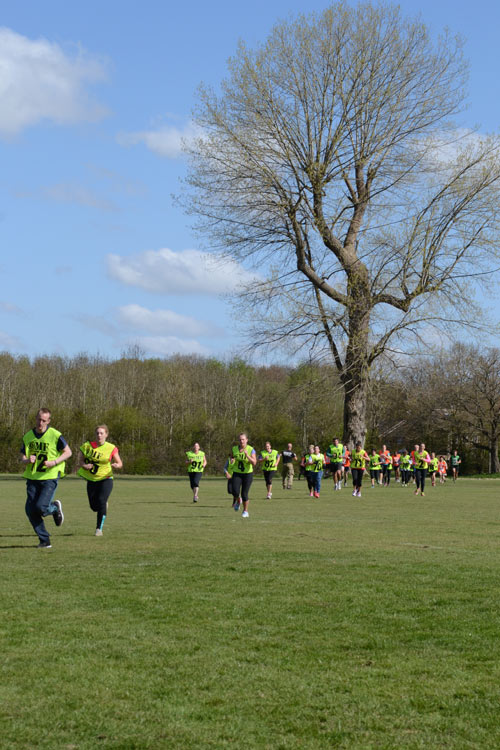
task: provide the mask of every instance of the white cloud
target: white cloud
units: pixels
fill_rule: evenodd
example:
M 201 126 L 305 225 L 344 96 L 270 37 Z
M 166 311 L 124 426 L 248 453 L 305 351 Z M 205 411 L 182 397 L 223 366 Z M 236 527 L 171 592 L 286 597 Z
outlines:
M 124 284 L 157 293 L 218 295 L 232 291 L 257 279 L 256 275 L 248 271 L 230 257 L 212 255 L 196 250 L 186 250 L 178 252 L 165 248 L 157 251 L 148 251 L 126 258 L 113 254 L 107 255 L 107 269 L 110 277 Z
M 26 317 L 26 313 L 18 306 L 12 303 L 5 301 L 0 301 L 0 312 L 10 313 L 20 317 Z
M 124 146 L 131 146 L 142 143 L 151 151 L 162 157 L 173 159 L 180 158 L 183 154 L 183 143 L 187 144 L 192 140 L 201 135 L 202 130 L 190 121 L 182 130 L 176 127 L 164 125 L 156 129 L 131 133 L 122 133 L 118 135 L 118 142 Z
M 3 331 L 0 331 L 0 351 L 4 351 L 19 350 L 23 348 L 20 339 L 9 334 Z
M 85 89 L 86 84 L 102 81 L 105 77 L 105 70 L 101 62 L 88 56 L 79 46 L 73 54 L 68 54 L 57 44 L 44 39 L 32 40 L 5 27 L 0 27 L 0 136 L 9 137 L 42 120 L 48 119 L 60 124 L 97 120 L 106 113 L 103 107 L 90 99 Z
M 141 331 L 162 336 L 167 332 L 174 332 L 176 336 L 187 337 L 212 336 L 223 335 L 224 331 L 208 321 L 201 321 L 189 316 L 182 315 L 169 310 L 149 310 L 136 304 L 129 304 L 118 309 L 118 318 L 120 323 L 133 330 Z
M 196 340 L 192 339 L 180 339 L 174 336 L 149 336 L 144 337 L 138 337 L 134 339 L 133 344 L 137 344 L 139 347 L 149 353 L 165 356 L 176 354 L 193 354 L 205 356 L 210 354 L 210 350 L 205 347 Z

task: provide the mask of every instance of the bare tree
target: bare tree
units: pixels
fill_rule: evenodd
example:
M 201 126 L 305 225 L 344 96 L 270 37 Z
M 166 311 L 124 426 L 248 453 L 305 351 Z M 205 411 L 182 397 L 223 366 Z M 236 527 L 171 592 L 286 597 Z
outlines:
M 366 395 L 371 364 L 384 352 L 401 346 L 401 335 L 425 338 L 433 321 L 470 322 L 473 291 L 497 262 L 500 163 L 498 139 L 454 130 L 448 121 L 463 109 L 466 69 L 460 40 L 446 33 L 435 42 L 421 21 L 404 18 L 397 6 L 365 4 L 352 8 L 342 1 L 320 13 L 277 24 L 265 43 L 253 52 L 240 44 L 220 93 L 201 87 L 196 116 L 203 135 L 190 147 L 191 165 L 188 180 L 189 209 L 199 218 L 198 227 L 209 234 L 213 248 L 255 263 L 264 280 L 242 290 L 249 312 L 238 316 L 255 345 L 282 345 L 292 352 L 307 347 L 311 357 L 326 355 L 336 365 L 344 388 L 344 441 L 363 440 L 366 430 Z

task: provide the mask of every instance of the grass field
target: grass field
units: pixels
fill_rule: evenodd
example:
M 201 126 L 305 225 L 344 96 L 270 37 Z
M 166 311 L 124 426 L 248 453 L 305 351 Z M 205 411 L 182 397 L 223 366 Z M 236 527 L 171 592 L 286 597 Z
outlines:
M 193 505 L 187 480 L 117 479 L 102 539 L 93 536 L 94 516 L 88 508 L 83 480 L 65 479 L 58 490 L 67 520 L 58 530 L 49 518 L 53 549 L 40 551 L 24 513 L 24 483 L 13 479 L 0 480 L 3 516 L 0 537 L 1 583 L 1 685 L 0 748 L 83 750 L 99 748 L 345 748 L 381 750 L 385 748 L 500 748 L 499 695 L 500 673 L 500 481 L 464 480 L 426 491 L 426 498 L 415 498 L 410 488 L 365 488 L 361 499 L 352 498 L 350 491 L 334 492 L 330 481 L 318 501 L 307 497 L 304 480 L 285 493 L 277 482 L 272 501 L 265 501 L 264 481 L 259 475 L 252 486 L 249 520 L 233 511 L 222 480 L 204 479 L 198 505 Z

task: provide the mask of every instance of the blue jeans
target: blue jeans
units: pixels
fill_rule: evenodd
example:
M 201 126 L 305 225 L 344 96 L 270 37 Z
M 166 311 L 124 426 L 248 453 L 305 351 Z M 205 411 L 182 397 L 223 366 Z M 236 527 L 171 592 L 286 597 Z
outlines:
M 27 496 L 25 510 L 28 518 L 36 534 L 38 535 L 40 542 L 47 543 L 50 541 L 50 537 L 45 527 L 43 517 L 53 514 L 57 507 L 52 501 L 58 484 L 58 479 L 36 480 L 27 479 Z
M 321 484 L 321 480 L 323 475 L 323 471 L 319 471 L 317 472 L 312 472 L 313 484 L 313 490 L 317 492 L 318 493 L 320 492 Z

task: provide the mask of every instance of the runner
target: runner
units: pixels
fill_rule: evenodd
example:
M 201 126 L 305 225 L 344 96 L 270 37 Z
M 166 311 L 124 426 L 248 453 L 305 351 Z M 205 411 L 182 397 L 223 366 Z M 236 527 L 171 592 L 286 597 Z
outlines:
M 385 467 L 385 471 L 384 486 L 388 487 L 390 483 L 391 475 L 393 467 L 393 460 L 392 456 L 389 451 L 386 451 L 385 458 L 386 462 Z
M 51 548 L 50 536 L 45 526 L 43 518 L 51 515 L 56 526 L 61 526 L 64 520 L 61 502 L 53 499 L 58 483 L 59 478 L 64 476 L 65 461 L 71 457 L 72 451 L 64 438 L 58 430 L 50 427 L 51 413 L 48 408 L 41 408 L 37 413 L 35 427 L 23 436 L 20 461 L 27 465 L 22 477 L 26 478 L 27 497 L 25 507 L 26 514 L 39 540 L 38 547 L 47 549 Z
M 385 486 L 387 481 L 387 466 L 388 462 L 387 457 L 390 456 L 390 453 L 385 445 L 383 445 L 380 454 L 381 474 L 381 478 L 379 483 Z
M 406 487 L 409 485 L 411 474 L 412 464 L 412 460 L 406 449 L 403 452 L 400 460 L 401 472 L 401 478 L 402 486 Z
M 401 456 L 398 450 L 393 455 L 393 465 L 395 478 L 395 482 L 401 482 L 400 465 Z
M 412 474 L 412 480 L 415 485 L 416 481 L 416 459 L 415 457 L 419 450 L 419 445 L 415 443 L 414 448 L 411 452 L 411 458 L 412 470 L 411 468 Z
M 235 464 L 234 458 L 230 457 L 226 461 L 224 468 L 224 473 L 227 480 L 227 492 L 232 498 L 232 506 L 235 511 L 238 512 L 241 504 L 241 493 L 238 497 L 237 503 L 232 496 L 233 495 L 232 484 L 232 478 L 234 470 Z
M 109 430 L 106 424 L 100 424 L 95 431 L 95 441 L 87 441 L 80 448 L 80 467 L 77 473 L 81 477 L 87 480 L 87 494 L 90 507 L 93 512 L 97 514 L 95 536 L 102 536 L 104 522 L 107 516 L 108 508 L 108 501 L 113 488 L 113 469 L 121 469 L 123 465 L 118 449 L 115 445 L 107 441 Z
M 370 461 L 370 457 L 362 447 L 361 443 L 358 442 L 355 449 L 352 454 L 351 459 L 351 468 L 353 484 L 353 496 L 357 497 L 361 497 L 362 480 L 366 465 L 366 463 Z
M 258 460 L 263 463 L 263 472 L 266 484 L 267 495 L 266 499 L 270 500 L 272 497 L 272 480 L 280 461 L 280 457 L 277 450 L 273 450 L 270 442 L 268 440 L 265 444 L 265 450 L 261 451 Z
M 199 485 L 205 468 L 207 464 L 205 453 L 200 450 L 200 446 L 198 442 L 195 442 L 191 450 L 186 452 L 186 463 L 189 464 L 188 469 L 191 490 L 193 491 L 193 503 L 198 502 L 199 496 Z
M 287 449 L 282 451 L 280 458 L 282 462 L 282 481 L 283 489 L 292 489 L 294 474 L 293 460 L 297 461 L 297 456 L 292 449 L 293 448 L 292 443 L 287 443 Z
M 252 446 L 248 445 L 248 438 L 246 433 L 240 433 L 238 440 L 238 444 L 232 447 L 231 458 L 234 459 L 234 467 L 231 484 L 235 510 L 239 510 L 240 504 L 240 494 L 243 507 L 242 518 L 248 518 L 249 491 L 253 478 L 253 470 L 257 462 L 257 458 L 256 453 Z
M 313 463 L 314 468 L 312 473 L 313 485 L 313 495 L 316 499 L 320 497 L 321 481 L 323 474 L 323 468 L 325 461 L 325 456 L 321 452 L 321 451 L 318 445 L 314 446 Z
M 344 486 L 346 486 L 350 469 L 351 453 L 347 444 L 344 450 L 343 464 Z
M 439 480 L 440 484 L 444 484 L 446 480 L 448 466 L 446 461 L 443 455 L 440 455 L 438 463 L 438 470 Z
M 343 463 L 344 447 L 337 437 L 329 447 L 326 453 L 330 457 L 331 463 L 331 469 L 335 486 L 335 490 L 342 490 L 342 479 Z
M 462 461 L 455 448 L 452 455 L 450 460 L 452 472 L 453 482 L 457 480 L 459 472 L 459 467 Z
M 431 451 L 430 457 L 430 461 L 428 467 L 428 472 L 431 479 L 431 486 L 435 487 L 436 473 L 438 470 L 438 458 L 436 458 L 435 453 Z
M 376 484 L 380 484 L 380 475 L 381 471 L 380 456 L 374 448 L 372 454 L 369 458 L 369 464 L 371 481 L 371 485 L 373 488 Z
M 309 445 L 308 453 L 305 454 L 304 458 L 304 462 L 305 474 L 310 497 L 313 497 L 314 493 L 314 451 L 314 444 Z
M 425 444 L 423 442 L 420 446 L 418 451 L 416 451 L 414 456 L 415 460 L 415 471 L 416 489 L 414 493 L 416 495 L 420 494 L 424 497 L 425 480 L 428 465 L 430 461 L 430 457 L 425 448 Z

